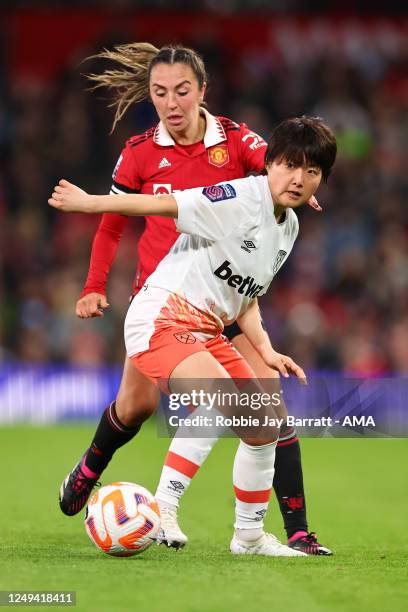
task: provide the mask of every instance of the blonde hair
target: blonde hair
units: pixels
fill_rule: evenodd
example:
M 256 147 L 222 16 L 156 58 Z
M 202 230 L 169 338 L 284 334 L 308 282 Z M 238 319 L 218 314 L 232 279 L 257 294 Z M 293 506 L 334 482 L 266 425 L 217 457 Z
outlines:
M 149 84 L 151 71 L 154 66 L 161 63 L 167 64 L 182 63 L 191 67 L 196 77 L 200 89 L 207 80 L 207 76 L 203 60 L 194 50 L 179 45 L 173 46 L 165 46 L 158 49 L 151 44 L 145 43 L 133 43 L 115 46 L 113 50 L 105 49 L 101 52 L 86 59 L 100 58 L 110 60 L 119 64 L 119 68 L 106 70 L 100 74 L 87 74 L 87 78 L 95 84 L 89 89 L 93 90 L 104 87 L 114 92 L 114 99 L 108 106 L 116 108 L 111 133 L 131 105 L 136 104 L 149 97 Z

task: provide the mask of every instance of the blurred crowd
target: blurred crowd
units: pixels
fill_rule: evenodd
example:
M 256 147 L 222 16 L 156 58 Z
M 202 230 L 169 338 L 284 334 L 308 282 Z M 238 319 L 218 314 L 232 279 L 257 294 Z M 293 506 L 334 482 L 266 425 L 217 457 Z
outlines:
M 406 71 L 407 46 L 403 35 L 388 27 L 368 37 L 350 35 L 341 51 L 323 27 L 314 29 L 312 38 L 296 36 L 289 23 L 275 33 L 267 47 L 247 49 L 241 54 L 232 53 L 220 42 L 186 34 L 182 42 L 202 52 L 211 78 L 207 101 L 211 111 L 245 123 L 267 139 L 272 126 L 283 118 L 304 113 L 322 116 L 335 131 L 339 142 L 339 158 L 328 184 L 319 190 L 319 200 L 325 212 L 319 214 L 306 207 L 300 213 L 300 234 L 294 252 L 260 305 L 275 348 L 292 356 L 307 370 L 339 370 L 361 375 L 408 372 L 408 127 L 408 85 Z M 0 61 L 0 361 L 53 362 L 94 365 L 122 361 L 124 356 L 123 321 L 136 264 L 136 243 L 144 225 L 140 219 L 129 222 L 107 285 L 110 307 L 103 319 L 84 321 L 75 318 L 74 309 L 86 277 L 92 239 L 99 220 L 87 215 L 62 215 L 46 206 L 52 187 L 62 175 L 94 193 L 108 193 L 113 168 L 125 140 L 155 123 L 154 109 L 147 103 L 130 110 L 110 137 L 112 111 L 107 108 L 109 101 L 86 91 L 87 83 L 80 73 L 104 68 L 93 61 L 79 68 L 77 60 L 115 42 L 129 42 L 128 36 L 112 41 L 109 32 L 96 48 L 80 49 L 62 65 L 57 78 L 46 82 L 34 79 L 19 80 L 9 69 L 5 48 Z
M 78 8 L 82 9 L 88 7 L 103 8 L 128 9 L 132 10 L 145 8 L 159 10 L 168 9 L 186 12 L 195 12 L 199 10 L 212 10 L 217 13 L 232 14 L 238 11 L 252 12 L 257 11 L 283 13 L 303 12 L 307 14 L 321 14 L 339 11 L 340 12 L 348 11 L 372 13 L 378 12 L 383 13 L 406 13 L 406 8 L 400 0 L 388 0 L 385 8 L 383 0 L 332 0 L 328 2 L 324 0 L 198 0 L 193 1 L 189 0 L 2 0 L 2 6 L 9 8 L 36 8 L 40 7 L 63 8 Z

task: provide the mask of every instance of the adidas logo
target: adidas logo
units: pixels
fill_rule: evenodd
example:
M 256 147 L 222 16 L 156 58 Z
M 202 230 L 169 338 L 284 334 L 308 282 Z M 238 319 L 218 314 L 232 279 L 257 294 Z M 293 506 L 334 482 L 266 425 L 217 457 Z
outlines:
M 166 167 L 170 167 L 171 165 L 171 163 L 166 159 L 168 158 L 164 157 L 163 158 L 159 164 L 158 167 L 160 169 Z

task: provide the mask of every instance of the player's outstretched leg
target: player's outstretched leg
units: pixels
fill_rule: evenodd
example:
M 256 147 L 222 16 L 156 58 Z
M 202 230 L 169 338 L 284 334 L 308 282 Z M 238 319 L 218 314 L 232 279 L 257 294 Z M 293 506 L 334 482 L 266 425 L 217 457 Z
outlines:
M 177 514 L 181 498 L 188 488 L 192 480 L 212 449 L 218 438 L 194 438 L 194 428 L 183 425 L 179 427 L 176 435 L 172 441 L 163 466 L 157 490 L 155 495 L 160 509 L 161 517 L 161 528 L 157 537 L 157 544 L 163 544 L 175 548 L 181 548 L 185 546 L 188 539 L 179 526 Z M 199 408 L 195 414 L 199 414 Z
M 275 536 L 264 532 L 263 524 L 268 505 L 273 483 L 276 442 L 259 446 L 250 445 L 241 441 L 235 457 L 233 472 L 233 479 L 236 498 L 236 509 L 235 532 L 230 545 L 231 554 L 238 554 L 287 557 L 302 556 L 308 556 L 303 552 L 293 549 L 279 542 Z
M 331 555 L 332 551 L 319 543 L 314 533 L 308 533 L 305 498 L 300 447 L 294 428 L 284 427 L 281 431 L 276 451 L 275 474 L 273 485 L 279 505 L 288 539 L 288 546 L 312 555 Z M 245 358 L 251 366 L 259 379 L 270 380 L 279 377 L 277 373 L 267 367 L 245 336 L 241 332 L 236 323 L 225 329 L 229 338 L 237 349 Z M 278 415 L 284 417 L 284 413 Z
M 79 461 L 65 479 L 60 488 L 60 507 L 63 513 L 70 516 L 76 514 L 85 506 L 93 487 L 102 473 L 109 463 L 115 451 L 130 441 L 139 431 L 142 423 L 154 412 L 158 401 L 158 391 L 154 384 L 139 372 L 130 360 L 126 357 L 121 384 L 116 401 L 112 402 L 104 411 L 90 446 Z
M 332 555 L 332 551 L 318 542 L 316 534 L 308 531 L 307 519 L 300 446 L 295 430 L 291 427 L 284 426 L 281 431 L 276 451 L 275 470 L 273 485 L 280 508 L 288 538 L 288 546 L 295 550 L 301 551 L 309 555 Z
M 98 480 L 98 476 L 92 477 L 85 475 L 84 461 L 87 454 L 85 454 L 67 476 L 61 485 L 59 495 L 59 504 L 62 512 L 68 516 L 72 516 L 78 513 L 85 505 L 94 487 L 99 485 Z
M 68 516 L 76 515 L 85 506 L 93 488 L 97 483 L 99 477 L 108 464 L 115 451 L 133 438 L 140 429 L 140 426 L 132 429 L 122 425 L 117 417 L 115 409 L 115 402 L 112 402 L 104 411 L 92 442 L 91 447 L 87 450 L 62 483 L 60 488 L 59 501 L 61 511 Z

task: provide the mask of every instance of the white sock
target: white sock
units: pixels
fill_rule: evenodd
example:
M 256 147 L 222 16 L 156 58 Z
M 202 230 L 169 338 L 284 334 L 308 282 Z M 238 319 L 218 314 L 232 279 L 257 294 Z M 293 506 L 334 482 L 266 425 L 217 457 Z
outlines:
M 264 532 L 263 528 L 247 529 L 241 529 L 237 528 L 239 529 L 235 529 L 235 534 L 238 539 L 245 542 L 250 542 L 255 541 L 260 539 Z
M 264 517 L 267 511 L 274 474 L 274 469 L 276 442 L 261 446 L 250 446 L 241 441 L 235 456 L 233 471 L 233 482 L 236 498 L 235 513 L 236 517 L 234 529 L 253 530 L 263 529 Z
M 172 511 L 177 511 L 178 509 L 176 505 L 175 505 L 159 499 L 157 499 L 157 501 L 159 508 L 160 511 L 167 509 L 171 510 Z
M 209 454 L 218 439 L 219 438 L 193 438 L 175 437 L 172 441 L 164 463 L 156 493 L 156 497 L 158 501 L 178 507 L 180 499 L 189 486 L 192 479 Z

